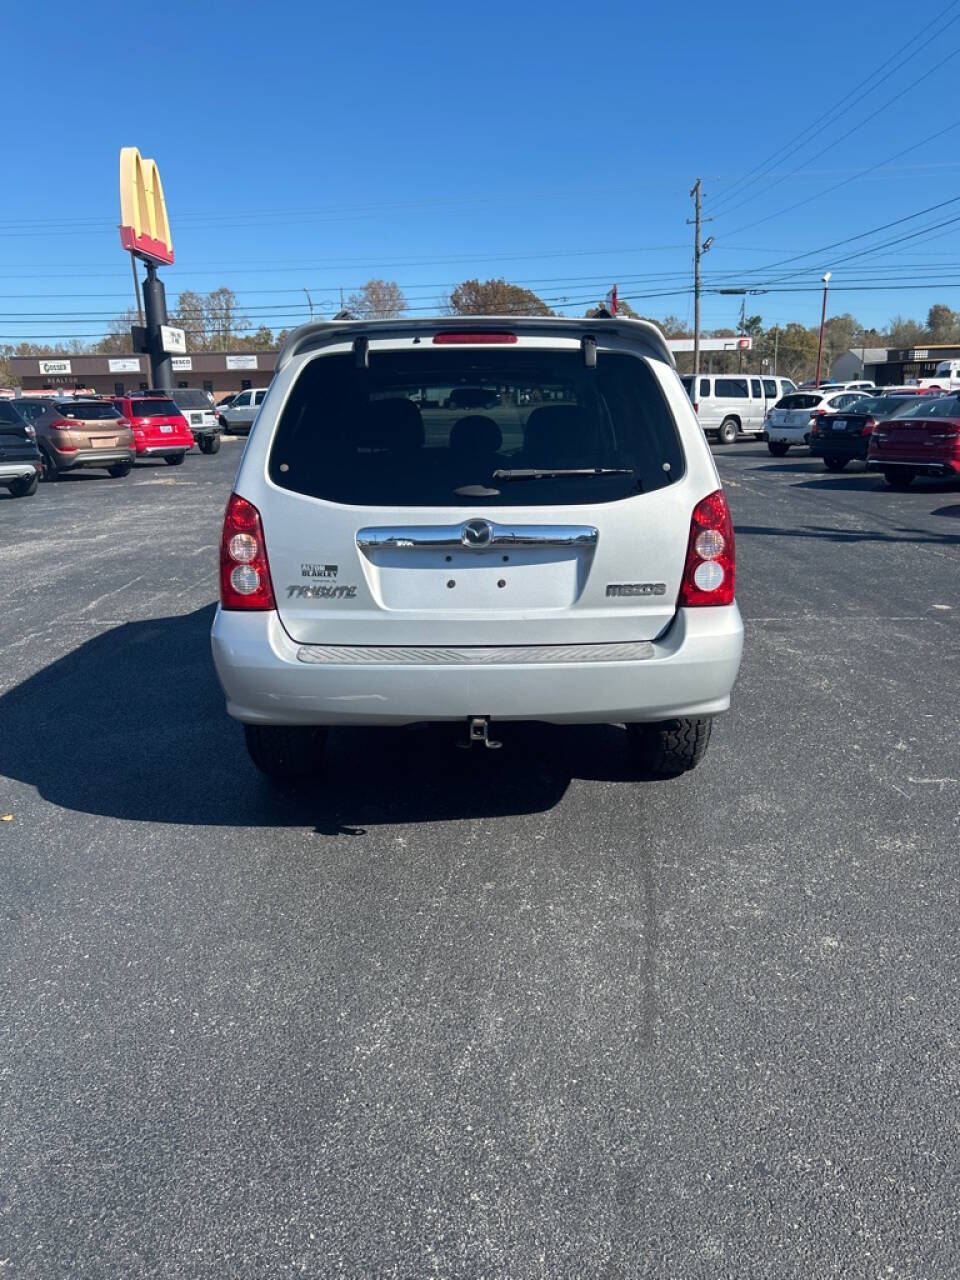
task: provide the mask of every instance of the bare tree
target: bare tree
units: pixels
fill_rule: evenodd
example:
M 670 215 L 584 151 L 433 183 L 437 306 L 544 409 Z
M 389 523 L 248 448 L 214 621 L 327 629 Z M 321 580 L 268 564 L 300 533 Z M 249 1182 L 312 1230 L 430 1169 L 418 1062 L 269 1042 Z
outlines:
M 365 319 L 391 318 L 401 314 L 408 308 L 405 297 L 397 282 L 378 279 L 370 279 L 361 290 L 350 295 L 347 300 L 346 309 L 358 318 Z

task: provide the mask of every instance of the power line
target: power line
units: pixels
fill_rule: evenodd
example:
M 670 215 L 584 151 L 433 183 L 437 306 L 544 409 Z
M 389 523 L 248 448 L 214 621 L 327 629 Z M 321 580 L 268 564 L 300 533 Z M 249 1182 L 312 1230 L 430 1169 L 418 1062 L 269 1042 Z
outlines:
M 903 97 L 921 82 L 960 54 L 960 46 L 958 46 L 887 101 L 844 133 L 830 142 L 810 159 L 816 159 L 839 145 L 878 115 Z M 766 193 L 783 182 L 801 172 L 801 166 L 776 179 L 765 188 Z M 721 216 L 726 216 L 758 197 L 757 192 L 724 210 Z
M 722 210 L 722 206 L 770 172 L 780 158 L 793 153 L 824 125 L 837 114 L 844 105 L 859 95 L 866 86 L 894 62 L 901 67 L 922 51 L 921 47 L 904 59 L 902 54 L 925 36 L 928 29 L 934 26 L 956 6 L 958 0 L 952 0 L 949 4 L 905 44 L 901 46 L 873 71 L 812 122 L 749 173 L 747 178 L 720 196 L 714 208 L 717 214 Z M 947 26 L 958 20 L 955 16 Z

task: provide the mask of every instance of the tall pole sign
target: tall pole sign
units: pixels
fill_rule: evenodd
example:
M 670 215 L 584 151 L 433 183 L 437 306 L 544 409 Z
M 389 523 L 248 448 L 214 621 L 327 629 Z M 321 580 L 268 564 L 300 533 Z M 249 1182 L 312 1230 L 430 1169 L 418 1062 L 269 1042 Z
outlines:
M 132 329 L 135 350 L 149 354 L 153 388 L 169 390 L 173 387 L 172 353 L 185 351 L 184 331 L 168 326 L 164 285 L 157 275 L 157 267 L 174 263 L 173 244 L 161 181 L 155 161 L 143 158 L 136 147 L 124 147 L 120 154 L 121 244 L 132 257 L 142 259 L 147 269 L 143 285 L 145 327 Z

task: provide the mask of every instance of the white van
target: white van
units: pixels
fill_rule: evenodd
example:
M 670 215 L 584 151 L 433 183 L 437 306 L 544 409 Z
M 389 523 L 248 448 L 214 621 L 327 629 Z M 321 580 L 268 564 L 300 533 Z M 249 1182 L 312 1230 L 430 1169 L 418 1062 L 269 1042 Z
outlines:
M 712 717 L 727 709 L 740 660 L 743 630 L 735 599 L 733 528 L 717 472 L 660 330 L 638 319 L 456 317 L 315 323 L 293 332 L 278 355 L 276 374 L 252 430 L 225 516 L 221 547 L 221 599 L 211 639 L 228 712 L 242 722 L 253 763 L 272 777 L 299 777 L 317 768 L 327 727 L 460 721 L 470 741 L 497 746 L 488 729 L 501 720 L 624 723 L 642 776 L 672 777 L 696 765 L 706 748 Z
M 741 436 L 762 436 L 765 414 L 780 398 L 795 389 L 795 384 L 789 378 L 739 374 L 703 374 L 683 376 L 681 380 L 691 400 L 705 434 L 723 444 L 732 444 Z

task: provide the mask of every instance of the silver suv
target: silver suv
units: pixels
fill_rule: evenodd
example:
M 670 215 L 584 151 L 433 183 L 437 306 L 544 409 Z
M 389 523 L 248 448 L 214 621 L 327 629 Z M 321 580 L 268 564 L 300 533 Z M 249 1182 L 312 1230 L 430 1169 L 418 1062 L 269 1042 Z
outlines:
M 696 765 L 707 747 L 712 717 L 728 707 L 742 652 L 742 623 L 734 595 L 734 543 L 730 515 L 708 447 L 660 331 L 642 321 L 461 317 L 311 324 L 292 333 L 278 357 L 277 371 L 245 450 L 225 517 L 221 546 L 221 601 L 212 630 L 213 653 L 230 714 L 242 721 L 255 765 L 276 778 L 308 774 L 318 767 L 327 726 L 462 721 L 468 739 L 494 746 L 490 726 L 509 720 L 625 723 L 642 775 L 672 777 Z

